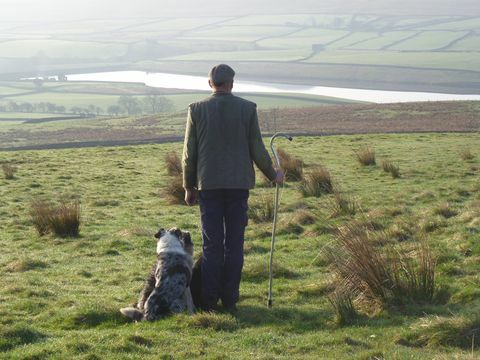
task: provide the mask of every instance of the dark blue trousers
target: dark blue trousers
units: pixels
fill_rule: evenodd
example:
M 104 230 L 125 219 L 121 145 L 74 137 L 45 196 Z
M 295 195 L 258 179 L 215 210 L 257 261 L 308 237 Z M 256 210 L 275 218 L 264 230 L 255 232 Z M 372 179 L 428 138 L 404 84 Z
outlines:
M 199 200 L 201 216 L 203 248 L 202 271 L 202 294 L 205 307 L 213 307 L 220 298 L 224 306 L 233 306 L 239 299 L 239 288 L 244 255 L 243 254 L 244 234 L 248 219 L 247 214 L 249 190 L 237 189 L 217 189 L 213 190 L 203 190 L 199 192 Z

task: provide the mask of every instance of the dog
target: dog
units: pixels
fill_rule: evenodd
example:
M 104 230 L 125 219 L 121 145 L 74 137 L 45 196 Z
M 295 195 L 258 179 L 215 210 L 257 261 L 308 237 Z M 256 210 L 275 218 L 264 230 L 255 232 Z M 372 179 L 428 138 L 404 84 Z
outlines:
M 149 321 L 156 320 L 169 314 L 175 313 L 186 312 L 193 313 L 194 307 L 190 287 L 192 278 L 193 258 L 193 243 L 189 232 L 185 232 L 177 228 L 173 228 L 167 231 L 160 229 L 155 235 L 157 242 L 157 259 L 145 283 L 139 299 L 135 307 L 127 307 L 119 310 L 122 314 L 136 321 Z

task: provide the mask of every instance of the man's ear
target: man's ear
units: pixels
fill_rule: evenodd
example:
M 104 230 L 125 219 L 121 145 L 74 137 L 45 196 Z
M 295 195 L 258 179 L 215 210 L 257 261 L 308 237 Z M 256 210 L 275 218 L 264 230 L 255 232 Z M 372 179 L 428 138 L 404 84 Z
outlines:
M 162 228 L 160 228 L 158 232 L 153 236 L 158 239 L 159 239 L 165 234 L 165 230 Z
M 208 83 L 210 88 L 213 88 L 213 85 L 211 80 L 209 78 Z

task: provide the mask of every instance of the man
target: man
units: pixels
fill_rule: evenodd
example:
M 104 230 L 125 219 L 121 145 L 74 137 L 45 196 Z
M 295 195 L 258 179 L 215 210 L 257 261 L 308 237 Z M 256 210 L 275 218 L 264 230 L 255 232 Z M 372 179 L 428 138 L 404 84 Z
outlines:
M 235 311 L 239 296 L 239 289 L 243 260 L 244 231 L 247 224 L 247 204 L 249 192 L 255 185 L 253 161 L 269 180 L 282 184 L 285 176 L 282 171 L 273 168 L 271 159 L 264 145 L 260 132 L 255 104 L 251 102 L 232 95 L 234 71 L 229 65 L 221 64 L 210 69 L 208 82 L 214 93 L 205 100 L 189 105 L 182 161 L 185 200 L 188 205 L 193 205 L 198 199 L 200 206 L 203 248 L 202 269 L 202 297 L 204 310 L 214 310 L 219 299 L 228 311 Z

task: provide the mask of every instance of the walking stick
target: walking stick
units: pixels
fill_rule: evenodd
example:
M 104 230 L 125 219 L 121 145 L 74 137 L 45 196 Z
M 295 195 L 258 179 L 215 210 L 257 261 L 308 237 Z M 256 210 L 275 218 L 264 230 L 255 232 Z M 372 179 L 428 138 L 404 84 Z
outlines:
M 272 294 L 273 269 L 273 257 L 275 238 L 276 227 L 279 197 L 279 185 L 280 184 L 276 183 L 275 190 L 275 196 L 273 224 L 272 233 L 271 247 L 269 269 L 269 280 L 268 303 L 268 307 L 271 308 L 273 303 Z M 270 145 L 272 152 L 274 156 L 276 168 L 280 170 L 280 162 L 276 151 L 273 145 L 275 138 L 280 136 L 287 138 L 290 142 L 293 138 L 287 134 L 281 133 L 276 133 L 271 137 L 270 141 Z

